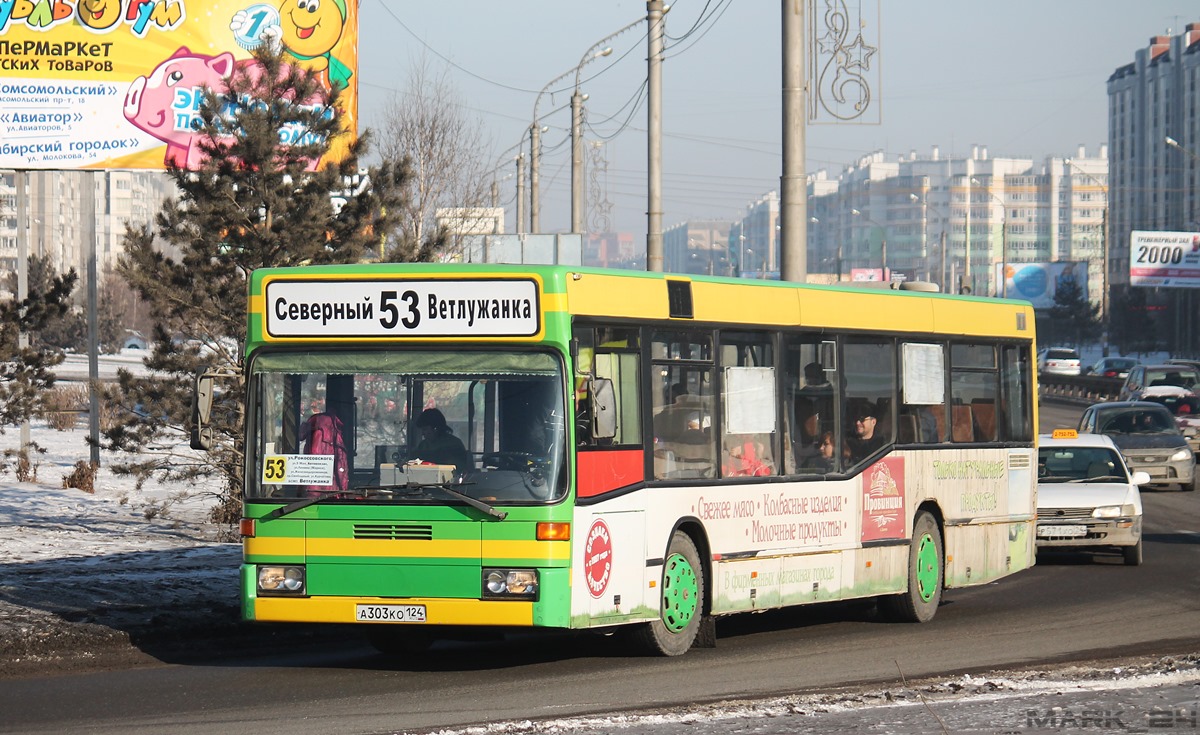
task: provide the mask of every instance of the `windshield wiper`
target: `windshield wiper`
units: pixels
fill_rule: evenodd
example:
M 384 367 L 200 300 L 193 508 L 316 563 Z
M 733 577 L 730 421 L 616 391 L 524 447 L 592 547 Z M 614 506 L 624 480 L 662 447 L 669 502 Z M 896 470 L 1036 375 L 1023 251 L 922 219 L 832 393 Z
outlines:
M 336 496 L 343 495 L 363 495 L 362 488 L 356 488 L 352 490 L 341 490 L 329 491 L 295 501 L 287 505 L 276 508 L 263 516 L 261 520 L 271 520 L 276 519 Z
M 449 483 L 409 483 L 392 487 L 376 486 L 366 486 L 345 490 L 331 491 L 304 498 L 274 509 L 263 516 L 262 521 L 277 519 L 333 497 L 344 495 L 363 497 L 368 490 L 390 490 L 398 492 L 404 490 L 423 490 L 429 488 L 438 488 L 450 495 L 483 512 L 500 520 L 507 518 L 507 512 L 497 510 L 491 505 L 453 489 Z
M 432 487 L 438 488 L 450 495 L 483 512 L 500 520 L 504 520 L 508 514 L 504 511 L 498 511 L 491 505 L 454 489 L 450 483 L 409 483 L 406 487 L 416 489 L 422 489 Z M 472 483 L 457 483 L 461 484 L 474 484 Z

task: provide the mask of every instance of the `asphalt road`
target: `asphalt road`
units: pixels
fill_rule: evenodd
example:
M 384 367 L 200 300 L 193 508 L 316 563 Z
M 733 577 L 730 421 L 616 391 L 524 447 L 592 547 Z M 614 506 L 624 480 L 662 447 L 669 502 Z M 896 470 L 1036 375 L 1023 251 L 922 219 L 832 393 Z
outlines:
M 1118 556 L 1040 555 L 1037 567 L 981 588 L 948 591 L 935 620 L 922 626 L 879 623 L 870 604 L 842 603 L 736 617 L 718 624 L 718 648 L 695 650 L 675 660 L 629 657 L 617 637 L 533 637 L 494 643 L 458 644 L 407 660 L 385 659 L 349 633 L 344 641 L 249 657 L 0 682 L 0 733 L 225 733 L 241 729 L 266 734 L 409 732 L 478 723 L 553 717 L 748 697 L 784 695 L 812 689 L 940 675 L 1128 655 L 1200 651 L 1200 493 L 1145 492 L 1145 565 L 1126 568 Z M 1041 426 L 1070 425 L 1071 410 L 1046 406 Z

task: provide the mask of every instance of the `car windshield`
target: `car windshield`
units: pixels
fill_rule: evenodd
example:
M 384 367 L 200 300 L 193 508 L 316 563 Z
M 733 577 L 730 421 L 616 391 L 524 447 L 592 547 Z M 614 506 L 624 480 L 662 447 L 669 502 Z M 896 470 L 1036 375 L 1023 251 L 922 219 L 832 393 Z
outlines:
M 1100 433 L 1109 434 L 1139 434 L 1180 433 L 1172 415 L 1164 409 L 1153 410 L 1148 408 L 1115 412 L 1110 412 L 1102 415 L 1099 422 Z
M 1193 369 L 1185 367 L 1178 367 L 1172 366 L 1168 368 L 1152 368 L 1146 370 L 1145 385 L 1152 388 L 1165 386 L 1185 388 L 1190 389 L 1200 382 L 1200 375 Z
M 437 489 L 446 485 L 458 493 L 492 504 L 540 503 L 561 498 L 566 491 L 564 381 L 560 358 L 548 352 L 411 350 L 391 351 L 282 352 L 256 355 L 252 363 L 248 500 L 286 500 L 321 497 L 323 503 L 352 502 L 447 503 L 452 496 Z
M 1108 447 L 1072 447 L 1043 447 L 1039 449 L 1038 470 L 1039 482 L 1046 483 L 1075 482 L 1095 481 L 1100 482 L 1128 482 L 1124 466 L 1118 454 Z

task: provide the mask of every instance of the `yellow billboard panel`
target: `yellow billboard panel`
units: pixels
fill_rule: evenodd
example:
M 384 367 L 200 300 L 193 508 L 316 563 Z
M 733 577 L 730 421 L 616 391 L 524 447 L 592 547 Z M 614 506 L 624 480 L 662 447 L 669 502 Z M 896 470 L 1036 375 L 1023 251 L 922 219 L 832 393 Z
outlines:
M 326 88 L 339 87 L 343 126 L 350 134 L 334 141 L 327 159 L 341 159 L 357 130 L 358 0 L 0 0 L 0 169 L 163 169 L 168 161 L 190 167 L 200 162 L 195 136 L 196 112 L 205 86 L 215 89 L 239 67 L 254 65 L 250 52 L 265 43 L 282 44 L 289 62 L 315 71 Z

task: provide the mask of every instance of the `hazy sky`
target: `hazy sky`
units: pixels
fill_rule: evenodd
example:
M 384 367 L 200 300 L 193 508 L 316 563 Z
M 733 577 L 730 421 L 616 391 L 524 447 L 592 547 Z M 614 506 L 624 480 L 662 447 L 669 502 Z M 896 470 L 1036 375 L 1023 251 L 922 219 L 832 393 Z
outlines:
M 807 130 L 807 170 L 827 169 L 832 177 L 863 154 L 882 149 L 891 160 L 914 149 L 924 156 L 937 144 L 943 156 L 968 153 L 973 144 L 986 145 L 992 157 L 1027 157 L 1039 162 L 1047 154 L 1070 155 L 1083 143 L 1091 156 L 1106 139 L 1107 78 L 1155 34 L 1181 31 L 1188 22 L 1200 22 L 1200 7 L 1192 0 L 1009 0 L 1003 3 L 954 0 L 885 1 L 865 4 L 863 14 L 879 21 L 863 33 L 878 39 L 879 87 L 874 91 L 880 124 L 810 125 Z M 404 90 L 410 67 L 424 58 L 447 74 L 466 113 L 482 125 L 501 178 L 516 171 L 510 162 L 523 138 L 526 152 L 535 99 L 551 80 L 575 68 L 591 47 L 646 14 L 643 0 L 361 0 L 360 115 L 363 126 L 376 128 L 388 99 Z M 736 219 L 753 200 L 778 187 L 781 168 L 781 44 L 779 0 L 677 0 L 670 4 L 663 78 L 663 227 L 698 218 Z M 646 108 L 640 90 L 646 77 L 646 25 L 644 21 L 608 42 L 614 53 L 584 66 L 581 88 L 587 95 L 588 140 L 606 139 L 606 198 L 612 205 L 613 228 L 644 238 L 646 223 Z M 544 126 L 541 177 L 541 225 L 546 232 L 570 229 L 569 99 L 575 76 L 571 74 L 542 97 L 538 112 Z M 501 184 L 508 231 L 515 231 L 514 180 Z

